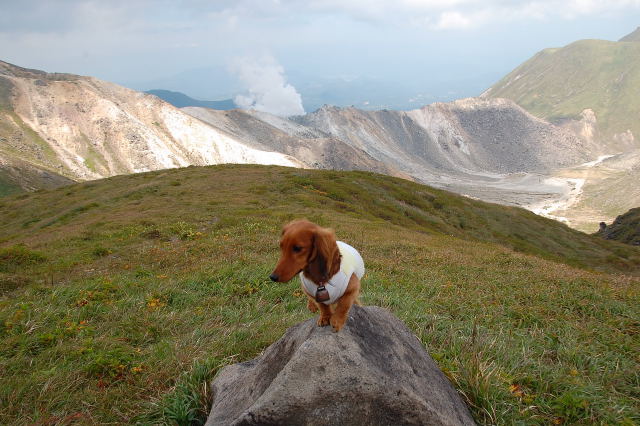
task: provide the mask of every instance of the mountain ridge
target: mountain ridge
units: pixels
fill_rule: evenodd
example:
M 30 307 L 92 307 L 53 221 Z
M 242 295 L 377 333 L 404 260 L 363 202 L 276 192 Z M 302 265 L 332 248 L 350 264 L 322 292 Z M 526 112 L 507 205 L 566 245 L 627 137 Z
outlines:
M 640 42 L 640 25 L 637 29 L 618 40 L 621 42 Z
M 580 40 L 561 48 L 544 49 L 516 68 L 482 94 L 481 97 L 504 98 L 511 99 L 537 117 L 558 123 L 570 120 L 579 120 L 585 110 L 593 111 L 600 143 L 613 149 L 624 150 L 640 146 L 638 139 L 640 132 L 640 102 L 634 94 L 640 90 L 640 44 L 599 40 Z
M 143 92 L 149 94 L 154 95 L 178 108 L 189 107 L 201 107 L 219 110 L 229 110 L 237 108 L 237 107 L 232 99 L 227 99 L 215 101 L 203 100 L 194 99 L 184 93 L 161 89 L 153 89 Z
M 222 111 L 196 107 L 178 109 L 155 96 L 138 92 L 94 78 L 24 69 L 3 63 L 0 69 L 0 135 L 5 143 L 0 146 L 0 157 L 39 168 L 73 180 L 88 180 L 115 175 L 178 167 L 224 163 L 278 164 L 293 167 L 350 170 L 368 170 L 418 181 L 472 197 L 498 203 L 524 206 L 542 214 L 573 205 L 582 192 L 584 180 L 557 175 L 557 171 L 595 162 L 604 153 L 595 138 L 576 137 L 576 131 L 590 133 L 590 115 L 585 115 L 578 130 L 565 126 L 559 127 L 532 115 L 509 99 L 470 98 L 447 103 L 437 103 L 409 111 L 373 111 L 325 106 L 312 113 L 287 119 L 262 112 L 237 110 Z M 571 211 L 556 218 L 572 222 Z M 596 217 L 595 224 L 609 217 Z

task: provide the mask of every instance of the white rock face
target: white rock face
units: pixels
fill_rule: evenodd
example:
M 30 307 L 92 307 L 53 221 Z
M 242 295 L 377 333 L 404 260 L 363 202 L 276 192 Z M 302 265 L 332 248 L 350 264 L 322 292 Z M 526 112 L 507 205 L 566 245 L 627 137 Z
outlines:
M 246 163 L 304 167 L 304 163 L 282 153 L 255 149 L 186 114 L 153 96 L 136 92 L 114 84 L 91 78 L 79 77 L 69 80 L 38 79 L 38 75 L 29 77 L 24 76 L 6 76 L 14 86 L 14 110 L 17 116 L 40 136 L 56 155 L 49 159 L 51 167 L 76 180 L 96 179 L 116 175 L 192 165 L 208 165 L 226 163 Z

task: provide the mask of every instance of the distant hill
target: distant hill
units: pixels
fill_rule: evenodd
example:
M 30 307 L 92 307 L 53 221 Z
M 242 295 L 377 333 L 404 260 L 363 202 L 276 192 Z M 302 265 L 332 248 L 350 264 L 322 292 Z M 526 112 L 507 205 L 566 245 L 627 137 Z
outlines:
M 628 43 L 639 39 L 640 31 L 637 30 L 617 42 L 598 40 L 581 40 L 564 47 L 543 50 L 518 67 L 484 93 L 482 97 L 509 98 L 536 116 L 556 122 L 561 122 L 571 119 L 579 120 L 586 117 L 581 114 L 586 110 L 592 110 L 593 114 L 587 114 L 588 119 L 595 122 L 588 133 L 613 152 L 640 145 L 640 43 Z
M 624 214 L 617 217 L 612 224 L 602 227 L 597 234 L 605 239 L 614 240 L 628 244 L 640 246 L 640 208 L 634 208 Z
M 156 96 L 178 108 L 189 107 L 200 107 L 221 110 L 229 110 L 237 108 L 232 99 L 221 100 L 217 101 L 207 101 L 194 99 L 185 94 L 180 92 L 159 89 L 155 89 L 144 92 Z
M 640 28 L 639 26 L 636 30 L 629 34 L 623 37 L 618 41 L 622 42 L 640 42 Z

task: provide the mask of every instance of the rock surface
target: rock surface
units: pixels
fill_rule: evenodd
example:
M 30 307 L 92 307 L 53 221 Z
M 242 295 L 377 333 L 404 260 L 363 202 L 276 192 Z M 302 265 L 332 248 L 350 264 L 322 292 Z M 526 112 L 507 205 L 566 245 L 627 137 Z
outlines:
M 224 368 L 212 383 L 213 405 L 206 425 L 400 425 L 470 425 L 475 424 L 463 400 L 424 349 L 419 341 L 400 320 L 382 308 L 353 306 L 346 327 L 338 333 L 333 333 L 329 327 L 318 327 L 313 318 L 290 328 L 281 339 L 269 347 L 256 359 Z

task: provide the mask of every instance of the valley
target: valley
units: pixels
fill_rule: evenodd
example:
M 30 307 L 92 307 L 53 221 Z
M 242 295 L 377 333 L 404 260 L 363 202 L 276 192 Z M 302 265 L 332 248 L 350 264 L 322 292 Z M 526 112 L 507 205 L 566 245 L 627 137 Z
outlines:
M 326 106 L 302 116 L 280 117 L 261 111 L 230 109 L 227 101 L 222 110 L 193 106 L 178 108 L 150 94 L 139 93 L 95 78 L 31 70 L 0 62 L 0 195 L 117 175 L 178 167 L 231 163 L 270 164 L 301 168 L 372 171 L 419 182 L 481 200 L 522 207 L 589 233 L 597 231 L 599 222 L 609 220 L 640 203 L 636 182 L 640 172 L 639 110 L 635 98 L 629 96 L 638 78 L 635 62 L 640 44 L 632 36 L 618 42 L 580 41 L 563 48 L 544 50 L 478 97 L 428 105 L 411 111 L 374 111 Z M 179 93 L 160 91 L 162 95 L 179 105 L 199 103 Z M 574 75 L 575 87 L 562 87 L 566 75 Z M 589 63 L 578 72 L 571 67 L 578 59 Z M 600 71 L 611 68 L 612 81 Z M 535 80 L 542 72 L 546 76 L 544 82 Z

